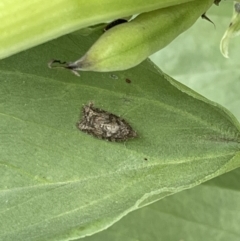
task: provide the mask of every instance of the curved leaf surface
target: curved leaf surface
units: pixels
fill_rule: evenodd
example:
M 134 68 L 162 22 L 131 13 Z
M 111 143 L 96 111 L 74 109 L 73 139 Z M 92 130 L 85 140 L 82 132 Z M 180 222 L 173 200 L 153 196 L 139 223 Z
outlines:
M 139 66 L 128 71 L 112 73 L 81 73 L 80 79 L 65 70 L 51 70 L 47 68 L 47 61 L 52 58 L 67 59 L 74 59 L 84 53 L 100 33 L 95 31 L 87 37 L 75 33 L 4 60 L 0 62 L 0 104 L 0 151 L 1 155 L 0 168 L 0 239 L 7 241 L 16 239 L 25 241 L 36 240 L 68 240 L 92 234 L 106 228 L 131 211 L 169 195 L 194 186 L 233 169 L 239 166 L 240 135 L 238 122 L 227 110 L 197 94 L 164 74 L 150 62 L 146 61 Z M 100 140 L 79 131 L 75 125 L 79 118 L 81 106 L 93 100 L 96 106 L 125 118 L 138 133 L 139 138 L 122 143 L 114 143 Z M 125 79 L 130 79 L 132 83 L 127 83 Z

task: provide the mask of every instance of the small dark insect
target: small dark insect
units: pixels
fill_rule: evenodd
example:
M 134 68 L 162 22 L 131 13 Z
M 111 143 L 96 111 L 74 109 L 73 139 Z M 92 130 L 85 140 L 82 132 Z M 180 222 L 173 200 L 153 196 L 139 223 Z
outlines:
M 104 29 L 104 31 L 106 31 L 117 25 L 128 22 L 126 19 L 116 19 L 118 20 L 114 20 L 114 21 L 109 23 Z
M 146 158 L 143 159 L 146 161 L 148 161 L 148 159 Z
M 127 122 L 123 119 L 113 114 L 95 107 L 93 107 L 93 103 L 89 103 L 88 105 L 83 106 L 82 113 L 83 111 L 83 116 L 82 118 L 77 124 L 78 129 L 89 134 L 94 136 L 100 139 L 104 139 L 110 141 L 122 141 L 137 137 L 137 134 Z
M 129 83 L 130 85 L 131 81 L 131 80 L 127 78 L 126 77 L 126 81 L 125 79 L 126 83 Z

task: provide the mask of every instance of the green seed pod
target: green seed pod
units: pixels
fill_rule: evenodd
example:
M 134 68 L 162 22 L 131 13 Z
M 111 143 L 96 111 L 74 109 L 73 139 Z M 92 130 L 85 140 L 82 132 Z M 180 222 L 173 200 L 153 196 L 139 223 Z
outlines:
M 199 17 L 206 12 L 215 0 L 196 0 L 190 2 L 141 14 L 131 21 L 129 22 L 118 25 L 104 33 L 92 46 L 82 58 L 72 63 L 68 63 L 66 68 L 70 69 L 74 72 L 79 71 L 94 71 L 103 72 L 123 70 L 136 66 L 152 54 L 168 45 L 172 41 L 179 35 L 192 26 Z

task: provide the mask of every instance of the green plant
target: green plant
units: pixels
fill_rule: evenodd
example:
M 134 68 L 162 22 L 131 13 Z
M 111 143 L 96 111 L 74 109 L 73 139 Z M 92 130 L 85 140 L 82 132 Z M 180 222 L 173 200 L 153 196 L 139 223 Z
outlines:
M 232 60 L 227 62 L 219 53 L 218 41 L 223 33 L 217 29 L 229 21 L 222 17 L 228 15 L 227 10 L 216 6 L 209 15 L 216 24 L 217 31 L 207 22 L 201 21 L 152 59 L 157 59 L 164 70 L 202 94 L 200 95 L 163 73 L 148 60 L 136 67 L 122 72 L 98 73 L 83 72 L 79 78 L 62 69 L 47 69 L 47 63 L 52 57 L 68 61 L 83 55 L 102 33 L 102 28 L 89 28 L 73 33 L 0 61 L 0 131 L 0 152 L 1 156 L 0 177 L 0 240 L 66 240 L 92 234 L 115 224 L 107 230 L 84 239 L 89 240 L 219 240 L 239 240 L 239 169 L 234 170 L 240 164 L 239 122 L 228 110 L 202 96 L 203 95 L 227 107 L 239 119 L 239 85 L 236 59 L 238 55 L 236 51 L 231 54 Z M 79 131 L 76 127 L 82 105 L 94 100 L 96 106 L 125 118 L 137 132 L 140 137 L 123 143 L 116 143 L 99 140 Z M 152 1 L 152 6 L 142 3 L 150 11 L 169 1 L 165 1 Z M 133 10 L 135 5 L 125 7 L 126 14 L 136 13 L 140 8 Z M 120 7 L 116 1 L 116 17 L 120 17 Z M 109 17 L 96 17 L 100 23 Z M 128 213 L 140 207 L 144 207 L 124 217 Z M 216 32 L 220 35 L 211 40 Z M 237 45 L 233 43 L 233 48 L 237 50 Z M 2 53 L 7 54 L 8 47 Z M 181 1 L 170 1 L 175 4 Z M 126 79 L 132 80 L 127 84 Z

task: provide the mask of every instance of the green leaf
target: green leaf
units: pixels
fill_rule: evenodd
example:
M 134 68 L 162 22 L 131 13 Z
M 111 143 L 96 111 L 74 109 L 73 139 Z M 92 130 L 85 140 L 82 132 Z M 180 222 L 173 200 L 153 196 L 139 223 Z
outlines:
M 153 204 L 131 213 L 115 224 L 107 230 L 80 240 L 85 241 L 97 241 L 101 240 L 108 241 L 119 241 L 124 240 L 128 241 L 137 240 L 144 240 L 173 241 L 177 240 L 212 241 L 226 241 L 224 240 L 238 241 L 240 234 L 239 226 L 240 218 L 240 189 L 239 182 L 240 168 L 227 174 L 221 176 L 194 188 L 166 198 Z
M 1 0 L 0 7 L 0 34 L 0 59 L 4 58 L 21 51 L 48 41 L 63 35 L 88 26 L 123 17 L 125 17 L 142 12 L 149 11 L 195 0 L 123 0 L 119 1 L 113 0 L 90 0 L 86 1 L 72 0 L 26 0 L 22 1 L 16 0 Z
M 240 127 L 236 119 L 225 109 L 197 94 L 164 74 L 147 60 L 139 66 L 128 71 L 112 73 L 94 73 L 82 72 L 80 79 L 65 70 L 52 70 L 47 68 L 48 59 L 54 58 L 66 60 L 80 57 L 98 37 L 101 31 L 85 37 L 78 33 L 74 33 L 4 60 L 0 62 L 0 104 L 0 126 L 1 134 L 0 150 L 1 156 L 0 177 L 0 239 L 5 241 L 16 240 L 68 240 L 92 234 L 106 228 L 131 211 L 184 189 L 190 188 L 240 166 Z M 81 106 L 93 100 L 96 106 L 125 118 L 138 133 L 139 138 L 122 143 L 113 143 L 100 140 L 79 131 L 75 125 L 79 118 Z M 126 78 L 131 80 L 130 84 L 126 82 Z
M 228 240 L 235 241 L 239 241 L 239 219 L 240 215 L 239 198 L 239 188 L 240 168 L 225 175 L 223 175 L 190 190 L 188 190 L 162 200 L 157 203 L 142 209 L 136 211 L 123 219 L 105 232 L 94 235 L 92 239 L 106 237 L 113 237 L 113 232 L 117 232 L 121 238 L 124 232 L 125 237 L 133 236 L 146 237 L 145 240 L 186 240 L 223 241 Z M 229 24 L 229 17 L 232 11 L 232 6 L 231 2 L 222 1 L 219 7 L 214 6 L 207 12 L 207 16 L 215 23 L 216 29 L 206 21 L 200 19 L 195 25 L 164 49 L 152 57 L 164 71 L 206 97 L 223 105 L 233 112 L 236 117 L 240 120 L 240 97 L 239 93 L 240 87 L 238 65 L 240 47 L 236 37 L 231 43 L 231 47 L 233 51 L 230 59 L 226 59 L 221 56 L 219 52 L 218 44 L 226 28 Z M 128 232 L 127 227 L 131 227 L 132 233 Z M 152 227 L 156 221 L 158 226 Z M 154 214 L 151 210 L 155 210 Z M 150 212 L 148 216 L 147 211 Z

